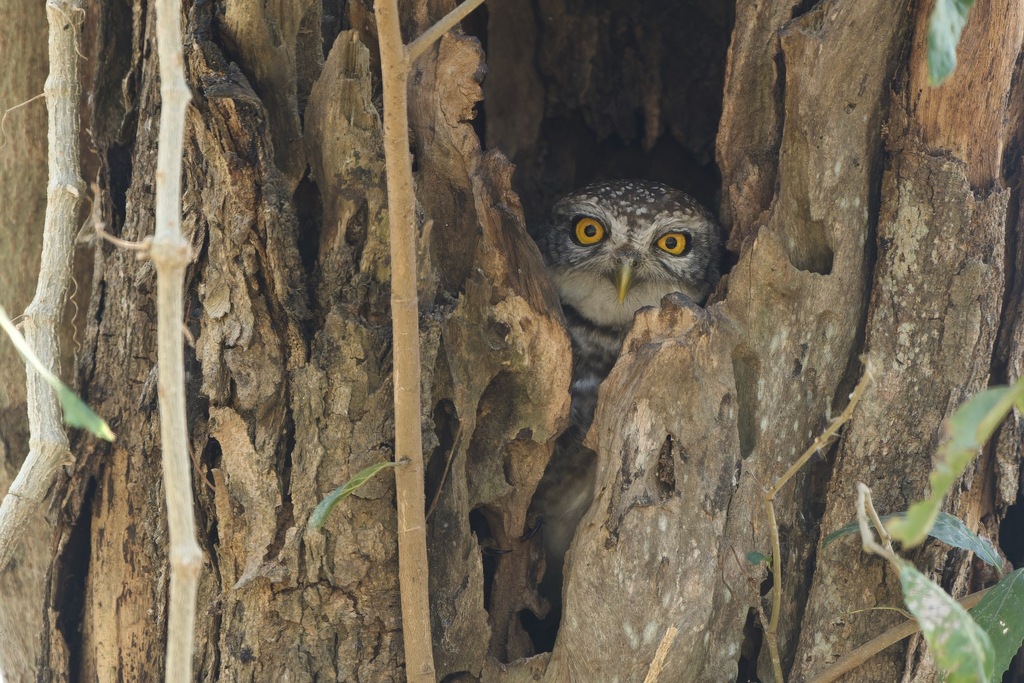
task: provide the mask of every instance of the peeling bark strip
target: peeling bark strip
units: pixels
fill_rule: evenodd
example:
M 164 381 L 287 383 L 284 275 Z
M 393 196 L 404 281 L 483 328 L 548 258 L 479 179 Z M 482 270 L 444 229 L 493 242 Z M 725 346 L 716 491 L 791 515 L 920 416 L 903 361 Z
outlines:
M 891 615 L 862 609 L 899 601 L 895 576 L 845 542 L 818 552 L 819 536 L 854 518 L 854 480 L 869 484 L 881 513 L 903 509 L 924 492 L 940 421 L 978 387 L 1016 379 L 1024 365 L 1019 151 L 1023 129 L 1020 10 L 1007 0 L 977 6 L 965 31 L 958 70 L 942 90 L 923 90 L 923 2 L 680 2 L 660 13 L 631 1 L 492 0 L 457 27 L 424 52 L 409 75 L 409 128 L 415 161 L 417 284 L 426 498 L 440 496 L 427 526 L 433 656 L 439 681 L 643 681 L 658 657 L 659 681 L 771 680 L 755 607 L 763 596 L 744 554 L 769 551 L 762 494 L 846 404 L 865 351 L 881 366 L 839 442 L 779 492 L 780 650 L 787 680 L 807 680 L 888 627 Z M 274 7 L 235 0 L 191 5 L 185 26 L 187 79 L 195 98 L 185 137 L 183 232 L 197 258 L 185 273 L 186 323 L 196 342 L 184 368 L 199 534 L 210 563 L 200 576 L 194 668 L 200 680 L 405 680 L 398 582 L 395 489 L 387 476 L 371 481 L 334 510 L 320 533 L 306 531 L 306 519 L 321 497 L 370 463 L 394 459 L 389 218 L 385 194 L 377 29 L 370 0 Z M 544 568 L 531 540 L 522 541 L 531 496 L 566 420 L 571 355 L 554 296 L 524 222 L 552 195 L 592 179 L 630 174 L 677 182 L 710 198 L 718 192 L 714 156 L 737 263 L 706 310 L 677 297 L 641 314 L 601 395 L 590 442 L 600 457 L 596 502 L 581 524 L 567 569 L 562 627 L 552 653 L 537 653 L 529 620 L 548 609 L 533 589 Z M 76 465 L 60 492 L 57 545 L 47 598 L 44 656 L 54 679 L 158 679 L 167 635 L 166 531 L 157 467 L 153 266 L 103 244 L 99 246 L 77 379 L 82 393 L 120 435 L 115 447 L 75 441 Z M 92 131 L 101 162 L 95 207 L 111 233 L 132 241 L 152 232 L 156 114 L 160 101 L 153 41 L 153 8 L 102 3 L 87 34 L 99 40 Z M 993 538 L 1021 536 L 1003 517 L 1020 494 L 1020 416 L 948 501 L 948 509 Z M 885 650 L 848 677 L 852 680 L 938 680 L 914 643 Z M 985 581 L 963 554 L 934 543 L 910 558 L 959 594 Z M 456 3 L 406 0 L 400 14 L 405 37 L 419 36 Z M 696 30 L 707 39 L 690 53 L 673 48 Z M 679 631 L 668 651 L 657 652 L 670 628 Z

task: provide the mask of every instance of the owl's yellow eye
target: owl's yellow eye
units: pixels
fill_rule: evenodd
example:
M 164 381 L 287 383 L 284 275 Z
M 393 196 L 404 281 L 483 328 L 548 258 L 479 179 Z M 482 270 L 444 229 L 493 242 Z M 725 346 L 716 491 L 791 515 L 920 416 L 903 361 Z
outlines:
M 670 232 L 659 238 L 656 243 L 659 248 L 668 253 L 676 256 L 681 255 L 687 252 L 690 246 L 688 233 L 682 232 Z
M 605 234 L 605 230 L 601 223 L 592 217 L 582 216 L 575 219 L 574 237 L 577 243 L 584 246 L 588 246 L 596 244 L 604 239 Z

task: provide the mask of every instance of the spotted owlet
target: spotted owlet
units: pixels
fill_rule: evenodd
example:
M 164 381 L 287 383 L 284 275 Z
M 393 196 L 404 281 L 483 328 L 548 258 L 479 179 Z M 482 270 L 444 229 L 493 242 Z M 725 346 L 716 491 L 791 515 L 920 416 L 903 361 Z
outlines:
M 592 422 L 600 383 L 613 367 L 636 311 L 645 306 L 658 306 L 663 296 L 677 291 L 702 304 L 719 279 L 722 242 L 720 229 L 711 214 L 686 193 L 655 182 L 622 180 L 595 183 L 561 198 L 554 206 L 549 221 L 536 240 L 559 295 L 573 351 L 570 425 L 558 444 L 531 505 L 531 517 L 541 524 L 547 569 L 541 588 L 558 619 L 563 559 L 581 518 L 588 508 L 594 495 L 595 455 L 581 443 Z

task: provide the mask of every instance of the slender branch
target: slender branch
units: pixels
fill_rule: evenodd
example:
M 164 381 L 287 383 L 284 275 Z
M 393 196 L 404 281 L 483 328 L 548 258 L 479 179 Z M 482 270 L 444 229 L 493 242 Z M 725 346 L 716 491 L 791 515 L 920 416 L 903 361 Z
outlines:
M 782 659 L 778 651 L 778 626 L 779 616 L 782 612 L 782 546 L 778 539 L 778 522 L 775 518 L 775 504 L 768 498 L 765 502 L 768 512 L 768 528 L 773 530 L 771 537 L 771 615 L 765 628 L 765 639 L 768 643 L 768 654 L 771 659 L 771 667 L 775 677 L 775 683 L 782 683 L 786 680 L 782 675 Z
M 765 628 L 765 634 L 776 682 L 784 683 L 777 639 L 777 633 L 781 609 L 782 566 L 779 533 L 773 501 L 779 491 L 806 463 L 814 454 L 827 445 L 843 425 L 850 420 L 856 407 L 873 377 L 873 369 L 870 359 L 864 358 L 865 369 L 862 377 L 851 394 L 847 405 L 840 415 L 836 417 L 783 475 L 763 494 L 769 518 L 769 531 L 772 547 L 772 560 L 771 569 L 773 578 L 772 595 L 772 612 L 768 623 Z
M 185 270 L 190 259 L 190 248 L 180 229 L 181 167 L 185 117 L 190 95 L 184 76 L 180 0 L 156 0 L 157 38 L 162 99 L 156 178 L 155 232 L 150 251 L 157 275 L 158 387 L 160 413 L 162 462 L 167 506 L 171 570 L 165 679 L 168 683 L 191 680 L 192 653 L 198 579 L 202 566 L 202 553 L 196 539 L 190 460 L 188 453 L 184 374 L 182 320 L 184 315 L 183 290 Z
M 858 481 L 857 486 L 858 495 L 857 502 L 857 515 L 863 550 L 869 553 L 880 555 L 886 559 L 898 569 L 898 558 L 890 545 L 886 547 L 876 542 L 871 531 L 871 520 L 877 520 L 877 527 L 883 527 L 874 508 L 869 487 Z
M 778 646 L 777 632 L 780 619 L 782 584 L 781 567 L 782 563 L 780 538 L 778 532 L 778 525 L 772 498 L 767 498 L 766 503 L 769 519 L 769 529 L 771 529 L 772 556 L 771 569 L 773 582 L 772 587 L 772 609 L 769 621 L 765 629 L 765 636 L 769 649 L 769 653 L 772 664 L 775 683 L 784 683 L 785 679 L 782 671 L 780 654 Z
M 450 471 L 451 466 L 461 440 L 463 426 L 462 422 L 460 422 L 451 447 L 449 450 L 444 470 L 437 488 L 425 515 L 426 519 L 430 518 L 437 505 Z
M 864 393 L 873 376 L 873 367 L 870 359 L 864 358 L 865 367 L 864 374 L 851 394 L 847 405 L 840 415 L 835 418 L 828 426 L 787 471 L 782 475 L 765 495 L 769 500 L 773 499 L 781 487 L 791 479 L 816 452 L 824 448 L 837 433 L 842 426 L 851 419 L 854 410 Z
M 374 5 L 379 38 L 383 93 L 383 126 L 387 181 L 392 276 L 391 280 L 395 421 L 395 458 L 408 458 L 408 464 L 396 468 L 396 484 L 400 594 L 407 681 L 433 683 L 436 679 L 433 661 L 429 606 L 426 541 L 424 470 L 422 450 L 419 329 L 416 269 L 416 237 L 412 170 L 409 150 L 407 93 L 409 66 L 400 31 L 397 0 L 377 0 Z
M 32 97 L 7 109 L 0 118 L 0 150 L 2 150 L 7 146 L 8 135 L 6 127 L 8 116 L 15 111 L 28 105 L 38 100 L 46 97 L 46 93 L 40 93 Z
M 853 670 L 881 651 L 920 630 L 920 624 L 915 620 L 911 619 L 890 629 L 836 660 L 829 668 L 814 676 L 809 683 L 830 683 Z M 963 608 L 969 610 L 978 604 L 983 596 L 991 589 L 985 589 L 962 598 L 958 601 Z
M 870 488 L 862 483 L 858 483 L 858 488 L 863 487 L 867 510 L 870 519 L 874 528 L 878 534 L 883 546 L 888 553 L 895 556 L 895 552 L 892 545 L 892 538 L 886 529 L 876 510 L 873 505 Z M 862 535 L 865 530 L 861 528 Z
M 484 0 L 465 0 L 412 42 L 408 46 L 406 53 L 410 64 L 416 61 L 419 56 L 477 7 L 483 4 Z
M 149 251 L 151 247 L 152 237 L 147 237 L 138 242 L 122 239 L 114 236 L 107 232 L 103 224 L 97 221 L 94 226 L 96 234 L 102 239 L 110 243 L 119 248 L 138 252 L 138 258 L 149 258 Z
M 48 111 L 48 157 L 49 177 L 40 269 L 34 299 L 26 310 L 23 324 L 24 336 L 44 367 L 54 375 L 59 376 L 59 325 L 70 278 L 71 262 L 80 201 L 85 189 L 80 170 L 79 148 L 80 134 L 79 108 L 80 90 L 77 43 L 84 11 L 80 0 L 47 0 L 46 11 L 49 27 L 49 56 L 50 72 L 44 87 Z M 30 450 L 22 467 L 0 506 L 0 569 L 7 566 L 33 512 L 41 508 L 62 464 L 72 459 L 57 397 L 42 375 L 27 368 L 27 401 L 30 432 Z

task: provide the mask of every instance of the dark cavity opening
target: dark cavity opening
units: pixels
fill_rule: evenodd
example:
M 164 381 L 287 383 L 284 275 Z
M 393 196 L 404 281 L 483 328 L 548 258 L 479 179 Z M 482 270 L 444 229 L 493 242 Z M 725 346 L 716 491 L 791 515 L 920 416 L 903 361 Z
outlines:
M 600 3 L 546 2 L 543 7 L 514 0 L 488 0 L 485 27 L 480 16 L 468 27 L 486 48 L 488 72 L 484 85 L 485 146 L 502 150 L 518 167 L 513 183 L 522 200 L 531 231 L 555 198 L 590 182 L 604 179 L 641 178 L 663 182 L 688 192 L 707 206 L 715 209 L 721 181 L 715 161 L 715 138 L 721 111 L 725 61 L 734 15 L 734 3 L 691 0 L 638 3 L 627 0 L 612 0 Z
M 484 599 L 484 609 L 490 612 L 492 601 L 492 588 L 499 558 L 502 551 L 495 539 L 488 521 L 482 509 L 478 508 L 469 512 L 470 528 L 476 538 L 481 551 L 483 573 Z

